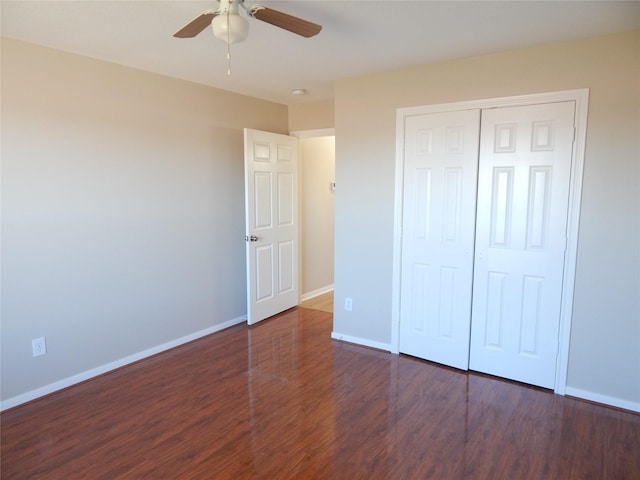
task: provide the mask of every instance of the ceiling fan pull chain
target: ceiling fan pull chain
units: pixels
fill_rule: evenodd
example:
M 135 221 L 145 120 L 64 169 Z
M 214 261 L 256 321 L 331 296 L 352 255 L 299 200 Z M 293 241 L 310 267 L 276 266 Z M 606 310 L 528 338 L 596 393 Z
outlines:
M 230 43 L 231 45 L 230 38 L 229 12 L 228 9 L 226 14 L 227 30 L 227 61 L 228 65 L 227 74 L 229 76 L 231 76 L 231 60 Z

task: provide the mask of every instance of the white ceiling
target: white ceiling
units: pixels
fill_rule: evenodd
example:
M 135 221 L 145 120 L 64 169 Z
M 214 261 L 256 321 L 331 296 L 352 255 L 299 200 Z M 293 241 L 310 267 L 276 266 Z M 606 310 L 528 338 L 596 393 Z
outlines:
M 318 36 L 307 39 L 251 18 L 249 38 L 245 42 L 232 45 L 231 76 L 227 77 L 226 44 L 215 39 L 208 29 L 194 39 L 175 39 L 172 34 L 204 10 L 218 6 L 216 1 L 167 0 L 143 1 L 57 1 L 1 0 L 1 36 L 22 40 L 286 104 L 333 98 L 333 80 L 358 75 L 492 52 L 624 31 L 640 28 L 640 1 L 408 1 L 400 0 L 372 1 L 258 0 L 254 2 L 324 25 Z M 310 94 L 303 96 L 292 96 L 289 91 L 294 88 L 306 88 Z

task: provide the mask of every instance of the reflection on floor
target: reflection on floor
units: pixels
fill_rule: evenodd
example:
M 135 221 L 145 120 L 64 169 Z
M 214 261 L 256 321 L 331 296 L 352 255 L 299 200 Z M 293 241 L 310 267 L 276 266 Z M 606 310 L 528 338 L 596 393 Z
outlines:
M 471 372 L 464 372 L 409 357 L 331 339 L 332 314 L 305 308 L 294 308 L 255 325 L 239 324 L 1 413 L 1 478 L 14 480 L 67 479 L 366 480 L 611 480 L 640 479 L 640 415 L 591 404 L 536 388 Z
M 301 302 L 299 306 L 305 308 L 322 311 L 326 312 L 333 313 L 333 291 L 317 296 L 305 301 Z

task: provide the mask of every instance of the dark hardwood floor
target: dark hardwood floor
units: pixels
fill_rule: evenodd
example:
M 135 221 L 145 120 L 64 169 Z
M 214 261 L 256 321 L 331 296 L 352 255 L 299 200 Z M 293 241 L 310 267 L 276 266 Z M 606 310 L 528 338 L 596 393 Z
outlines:
M 464 373 L 405 356 L 399 356 L 330 339 L 331 314 L 297 307 L 259 325 L 234 327 L 3 413 L 1 417 L 1 479 L 26 479 L 382 479 L 597 479 L 640 479 L 640 416 L 556 395 L 549 392 L 477 374 Z

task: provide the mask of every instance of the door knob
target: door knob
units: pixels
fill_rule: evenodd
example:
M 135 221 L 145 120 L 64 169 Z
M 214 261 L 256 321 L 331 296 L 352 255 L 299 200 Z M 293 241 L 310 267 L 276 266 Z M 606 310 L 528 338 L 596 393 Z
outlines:
M 245 236 L 245 241 L 249 242 L 254 242 L 258 241 L 258 237 L 254 235 L 250 235 L 252 236 Z

